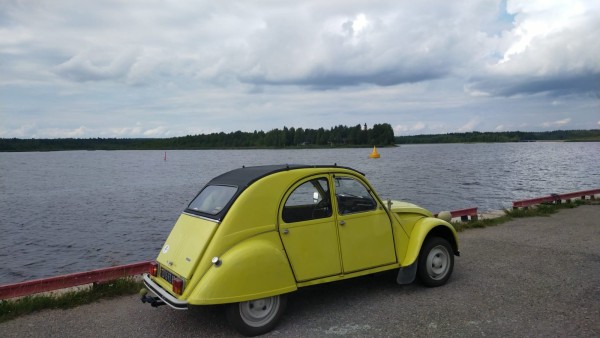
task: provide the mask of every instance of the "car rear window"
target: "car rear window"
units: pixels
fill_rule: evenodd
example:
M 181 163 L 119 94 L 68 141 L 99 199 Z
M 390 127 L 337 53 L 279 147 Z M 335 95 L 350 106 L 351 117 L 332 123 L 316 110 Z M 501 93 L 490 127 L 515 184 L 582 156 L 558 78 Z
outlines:
M 237 191 L 237 187 L 221 185 L 209 185 L 204 188 L 193 201 L 189 204 L 188 209 L 198 212 L 205 213 L 211 215 L 215 215 L 222 211 L 233 197 Z

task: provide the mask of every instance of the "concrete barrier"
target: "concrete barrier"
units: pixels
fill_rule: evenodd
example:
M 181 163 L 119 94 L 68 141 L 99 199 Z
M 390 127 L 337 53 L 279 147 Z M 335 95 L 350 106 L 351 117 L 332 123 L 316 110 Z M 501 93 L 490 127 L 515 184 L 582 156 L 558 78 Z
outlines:
M 148 271 L 150 261 L 141 262 L 125 265 L 106 268 L 54 277 L 35 280 L 18 283 L 3 285 L 0 286 L 0 300 L 30 295 L 38 293 L 52 291 L 77 286 L 94 283 L 100 283 L 112 281 L 124 277 L 141 274 Z
M 477 220 L 478 218 L 478 210 L 477 206 L 472 208 L 468 208 L 451 211 L 450 212 L 452 218 L 455 218 L 460 217 L 461 221 L 465 221 L 469 220 L 469 216 L 471 220 Z M 433 216 L 438 217 L 438 213 Z
M 564 200 L 565 201 L 570 201 L 571 199 L 578 198 L 585 199 L 588 195 L 591 199 L 595 199 L 595 195 L 600 194 L 600 189 L 595 189 L 591 190 L 588 190 L 562 194 L 553 194 L 546 196 L 535 198 L 516 201 L 513 202 L 513 209 L 526 208 L 530 206 L 539 204 L 544 203 L 560 203 Z
M 477 209 L 478 211 L 477 207 L 473 207 L 475 208 L 469 208 L 452 211 L 451 212 L 452 217 L 461 217 L 461 220 L 464 221 L 468 220 L 470 216 L 471 221 L 472 220 L 477 220 L 478 218 Z

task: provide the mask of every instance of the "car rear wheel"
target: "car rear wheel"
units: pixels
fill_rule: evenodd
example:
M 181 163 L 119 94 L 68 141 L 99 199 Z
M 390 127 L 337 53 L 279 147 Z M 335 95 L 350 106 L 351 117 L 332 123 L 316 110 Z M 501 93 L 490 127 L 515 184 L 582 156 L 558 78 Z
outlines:
M 237 303 L 229 304 L 226 311 L 228 321 L 237 331 L 247 336 L 254 336 L 266 333 L 270 331 L 276 326 L 284 311 L 287 303 L 287 298 L 285 294 L 271 297 Z
M 419 254 L 418 269 L 417 273 L 422 283 L 427 286 L 432 287 L 441 286 L 447 282 L 453 270 L 454 260 L 454 256 L 452 248 L 446 239 L 439 237 L 430 237 L 424 243 Z

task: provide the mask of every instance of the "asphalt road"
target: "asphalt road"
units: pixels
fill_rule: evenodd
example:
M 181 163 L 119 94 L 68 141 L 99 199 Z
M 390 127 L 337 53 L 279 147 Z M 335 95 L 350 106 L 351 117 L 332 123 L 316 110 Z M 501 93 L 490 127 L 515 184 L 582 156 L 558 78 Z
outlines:
M 286 313 L 276 330 L 268 335 L 289 337 L 358 336 L 477 337 L 481 336 L 512 337 L 600 337 L 600 204 L 564 210 L 552 216 L 520 219 L 492 228 L 469 230 L 460 234 L 462 256 L 456 259 L 454 273 L 447 285 L 431 289 L 416 284 L 401 286 L 393 284 L 394 275 L 389 273 L 308 288 L 290 295 Z M 176 311 L 164 306 L 156 309 L 140 302 L 138 296 L 128 296 L 66 310 L 47 310 L 0 324 L 0 335 L 4 337 L 173 337 L 235 336 L 236 332 L 228 327 L 221 307 L 204 307 L 189 311 Z

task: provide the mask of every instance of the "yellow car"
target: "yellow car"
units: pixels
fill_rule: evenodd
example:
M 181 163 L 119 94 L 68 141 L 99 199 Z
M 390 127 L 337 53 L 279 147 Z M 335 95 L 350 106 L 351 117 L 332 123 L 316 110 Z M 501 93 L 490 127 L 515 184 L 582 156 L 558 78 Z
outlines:
M 417 276 L 425 286 L 439 286 L 445 284 L 452 273 L 455 255 L 459 255 L 457 233 L 447 221 L 435 217 L 428 211 L 410 203 L 381 200 L 363 174 L 351 168 L 335 166 L 271 165 L 241 168 L 223 174 L 211 180 L 199 193 L 180 216 L 144 280 L 145 287 L 156 296 L 144 295 L 141 300 L 156 306 L 166 304 L 177 310 L 197 305 L 225 304 L 228 321 L 241 333 L 250 336 L 266 333 L 275 327 L 286 306 L 286 294 L 306 286 L 342 280 L 392 269 L 398 270 L 397 280 L 399 284 L 412 283 Z

